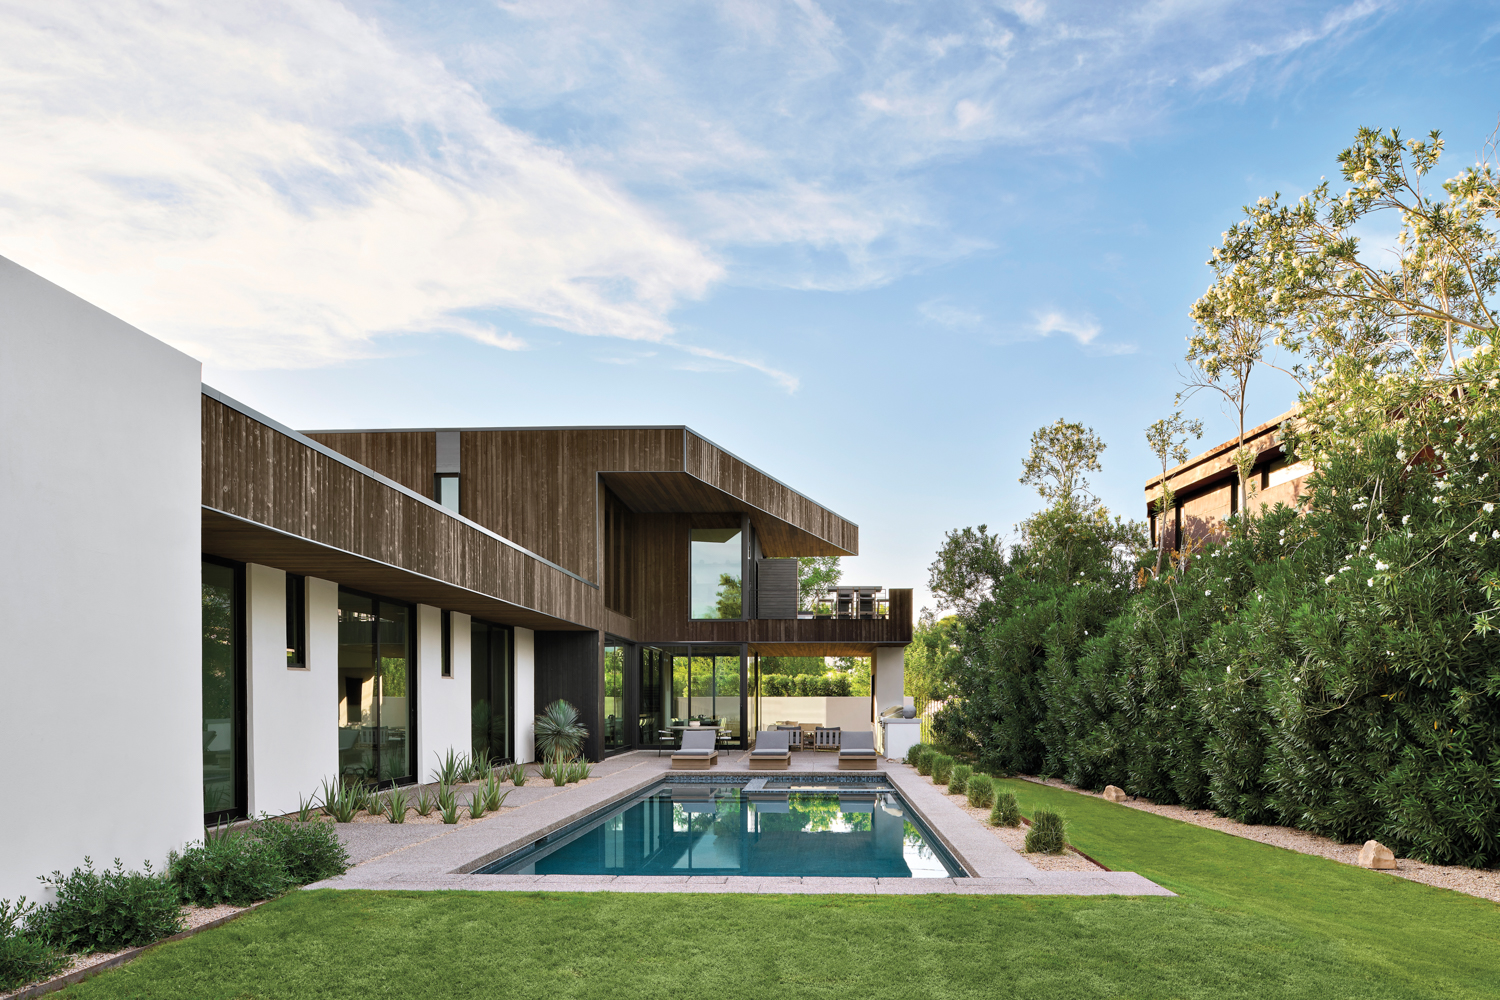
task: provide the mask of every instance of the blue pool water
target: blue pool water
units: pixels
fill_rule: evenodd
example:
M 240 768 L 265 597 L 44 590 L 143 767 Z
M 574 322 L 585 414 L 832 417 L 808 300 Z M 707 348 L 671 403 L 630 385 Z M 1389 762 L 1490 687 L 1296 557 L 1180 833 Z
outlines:
M 965 875 L 890 786 L 871 784 L 799 788 L 793 781 L 778 787 L 748 789 L 741 785 L 664 782 L 631 800 L 584 819 L 477 871 L 481 874 L 742 875 L 942 878 Z

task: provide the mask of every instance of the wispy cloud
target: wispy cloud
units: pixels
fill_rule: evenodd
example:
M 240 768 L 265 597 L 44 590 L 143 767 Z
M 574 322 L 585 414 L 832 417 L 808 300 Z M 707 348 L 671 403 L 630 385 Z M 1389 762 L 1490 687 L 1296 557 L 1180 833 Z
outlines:
M 1061 333 L 1071 336 L 1082 345 L 1090 345 L 1101 332 L 1101 326 L 1089 316 L 1071 316 L 1055 310 L 1037 313 L 1033 327 L 1034 332 L 1041 337 L 1047 337 L 1055 333 Z
M 972 328 L 980 326 L 986 320 L 983 314 L 957 306 L 944 299 L 935 299 L 919 304 L 918 311 L 924 318 L 944 326 L 959 328 Z
M 700 359 L 699 363 L 691 362 L 682 362 L 678 367 L 689 370 L 722 370 L 724 366 L 738 366 L 759 372 L 769 377 L 782 387 L 787 393 L 794 393 L 800 386 L 800 379 L 796 376 L 757 360 L 733 355 L 698 346 L 684 345 L 681 349 L 695 358 Z M 709 362 L 707 365 L 700 362 Z

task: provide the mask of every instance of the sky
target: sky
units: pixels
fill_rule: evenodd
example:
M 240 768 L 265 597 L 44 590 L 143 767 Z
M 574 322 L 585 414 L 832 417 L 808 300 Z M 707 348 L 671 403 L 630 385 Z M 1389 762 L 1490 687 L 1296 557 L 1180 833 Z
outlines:
M 682 423 L 861 526 L 861 556 L 845 560 L 845 582 L 917 588 L 917 607 L 932 605 L 926 573 L 946 530 L 983 523 L 1008 534 L 1041 500 L 1017 481 L 1032 430 L 1062 417 L 1094 427 L 1108 445 L 1092 487 L 1114 512 L 1140 519 L 1153 462 L 1143 428 L 1176 408 L 1191 305 L 1210 283 L 1205 260 L 1245 204 L 1277 191 L 1296 197 L 1337 172 L 1336 157 L 1361 125 L 1445 134 L 1444 178 L 1473 163 L 1500 121 L 1500 5 L 1434 2 L 919 2 L 779 0 L 656 3 L 266 0 L 238 3 L 0 3 L 0 253 L 203 361 L 205 382 L 297 429 Z M 1280 415 L 1295 399 L 1292 385 L 1259 375 L 1248 393 L 1251 424 Z M 1200 394 L 1182 407 L 1207 425 L 1202 446 L 1232 437 L 1236 424 L 1220 402 Z

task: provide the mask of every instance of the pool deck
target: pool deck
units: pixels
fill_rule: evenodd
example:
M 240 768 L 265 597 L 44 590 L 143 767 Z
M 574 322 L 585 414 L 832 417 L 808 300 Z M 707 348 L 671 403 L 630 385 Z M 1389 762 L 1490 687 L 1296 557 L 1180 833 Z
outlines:
M 502 811 L 465 826 L 372 823 L 337 825 L 337 830 L 357 865 L 343 876 L 307 888 L 411 890 L 558 891 L 875 894 L 1174 895 L 1144 877 L 1130 872 L 1040 872 L 908 765 L 882 759 L 876 771 L 842 772 L 851 777 L 884 776 L 969 874 L 966 878 L 909 878 L 744 876 L 474 875 L 475 870 L 601 808 L 637 795 L 670 773 L 670 758 L 647 750 L 618 755 L 595 765 L 591 781 L 559 788 L 535 776 L 519 789 L 506 785 L 509 795 Z M 794 752 L 789 771 L 749 771 L 747 752 L 720 752 L 718 764 L 706 772 L 674 772 L 680 776 L 749 775 L 779 779 L 838 773 L 836 753 Z

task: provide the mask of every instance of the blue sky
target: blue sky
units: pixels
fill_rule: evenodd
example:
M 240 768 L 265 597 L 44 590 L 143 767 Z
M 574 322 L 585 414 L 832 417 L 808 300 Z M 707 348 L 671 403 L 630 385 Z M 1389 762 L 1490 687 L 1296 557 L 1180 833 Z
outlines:
M 983 522 L 1007 530 L 1038 503 L 1016 480 L 1031 430 L 1062 416 L 1094 426 L 1109 444 L 1095 487 L 1113 510 L 1139 517 L 1151 461 L 1142 428 L 1172 410 L 1191 303 L 1209 282 L 1204 260 L 1243 204 L 1275 191 L 1296 195 L 1316 184 L 1360 124 L 1446 134 L 1445 177 L 1472 162 L 1500 118 L 1493 81 L 1500 56 L 1500 8 L 1493 4 L 1395 3 L 718 2 L 676 4 L 299 2 L 217 5 L 119 2 L 0 6 L 0 252 L 204 360 L 206 381 L 297 428 L 682 422 L 862 525 L 862 556 L 847 563 L 846 580 L 925 589 L 926 569 L 945 529 Z M 1265 379 L 1251 388 L 1251 420 L 1272 418 L 1291 403 L 1291 387 Z M 1231 436 L 1232 420 L 1203 396 L 1188 404 L 1214 442 Z

